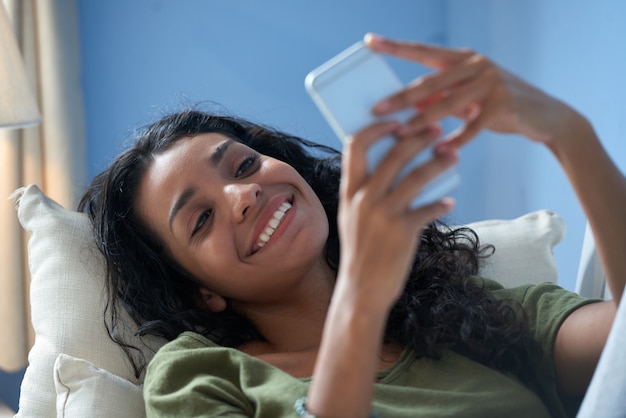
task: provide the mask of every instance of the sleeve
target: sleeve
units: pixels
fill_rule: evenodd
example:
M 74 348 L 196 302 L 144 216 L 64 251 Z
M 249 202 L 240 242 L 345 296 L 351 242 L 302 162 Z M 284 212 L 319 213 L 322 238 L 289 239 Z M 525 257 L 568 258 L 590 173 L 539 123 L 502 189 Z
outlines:
M 549 404 L 550 408 L 564 411 L 567 416 L 573 416 L 580 403 L 581 399 L 561 399 L 557 391 L 556 374 L 553 356 L 554 345 L 559 328 L 565 319 L 573 312 L 586 304 L 597 302 L 599 300 L 584 298 L 577 294 L 564 289 L 553 283 L 545 283 L 538 285 L 528 285 L 510 289 L 499 288 L 494 291 L 495 295 L 500 298 L 516 301 L 522 305 L 531 333 L 542 348 L 543 356 L 540 364 L 538 388 L 545 402 Z
M 508 289 L 502 288 L 493 292 L 499 298 L 514 300 L 522 305 L 529 327 L 534 337 L 540 344 L 545 354 L 551 358 L 557 333 L 562 323 L 572 312 L 585 305 L 597 301 L 582 297 L 577 294 L 564 289 L 553 283 L 548 282 L 538 285 L 529 285 Z
M 165 345 L 155 356 L 149 365 L 144 385 L 144 395 L 147 417 L 178 417 L 182 416 L 205 417 L 249 417 L 254 415 L 253 407 L 239 388 L 238 381 L 238 368 L 227 350 L 205 346 L 197 339 L 184 334 L 176 340 Z M 214 374 L 214 370 L 220 370 L 219 376 Z

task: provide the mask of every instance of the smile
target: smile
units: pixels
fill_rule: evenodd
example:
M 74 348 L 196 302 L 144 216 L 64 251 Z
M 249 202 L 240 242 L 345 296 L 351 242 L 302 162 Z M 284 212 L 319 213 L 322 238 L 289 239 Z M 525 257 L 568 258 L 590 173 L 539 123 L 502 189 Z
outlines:
M 284 218 L 286 213 L 291 209 L 292 205 L 288 202 L 283 202 L 279 207 L 273 214 L 271 218 L 266 226 L 259 236 L 256 244 L 257 248 L 263 247 L 270 239 L 273 234 Z

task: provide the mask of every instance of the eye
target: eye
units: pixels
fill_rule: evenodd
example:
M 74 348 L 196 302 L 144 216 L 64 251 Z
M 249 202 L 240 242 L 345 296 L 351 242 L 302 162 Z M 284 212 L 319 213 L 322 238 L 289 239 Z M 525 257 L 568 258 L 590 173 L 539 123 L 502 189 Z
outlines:
M 201 213 L 197 220 L 191 235 L 192 237 L 198 232 L 199 232 L 209 219 L 213 212 L 211 209 L 210 209 Z
M 259 160 L 259 156 L 254 154 L 250 155 L 244 159 L 236 170 L 235 177 L 239 177 L 253 170 L 256 166 Z

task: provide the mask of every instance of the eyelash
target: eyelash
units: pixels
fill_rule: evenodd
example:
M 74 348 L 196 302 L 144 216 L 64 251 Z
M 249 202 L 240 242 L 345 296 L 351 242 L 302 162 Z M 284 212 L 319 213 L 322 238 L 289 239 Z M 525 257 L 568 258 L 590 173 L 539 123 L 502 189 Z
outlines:
M 244 159 L 236 170 L 235 177 L 238 177 L 245 174 L 256 166 L 259 160 L 259 156 L 255 154 L 251 154 Z M 193 237 L 199 232 L 209 219 L 213 213 L 212 208 L 201 213 L 197 220 L 194 228 L 191 235 Z
M 240 177 L 241 175 L 246 173 L 256 166 L 259 160 L 259 159 L 258 155 L 254 154 L 250 154 L 243 160 L 237 169 L 235 173 L 235 177 Z
M 195 236 L 197 232 L 199 232 L 206 223 L 212 214 L 213 211 L 211 209 L 204 211 L 203 211 L 198 218 L 196 222 L 196 224 L 193 231 L 192 232 L 191 237 Z

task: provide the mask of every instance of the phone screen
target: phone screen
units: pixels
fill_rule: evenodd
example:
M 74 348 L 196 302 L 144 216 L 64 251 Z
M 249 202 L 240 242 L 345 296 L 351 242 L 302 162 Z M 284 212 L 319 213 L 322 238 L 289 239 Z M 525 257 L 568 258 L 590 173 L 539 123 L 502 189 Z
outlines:
M 339 138 L 344 141 L 347 136 L 355 133 L 377 120 L 394 119 L 405 122 L 415 114 L 414 110 L 406 110 L 382 117 L 375 117 L 372 113 L 372 107 L 379 101 L 399 91 L 404 87 L 392 69 L 382 56 L 372 51 L 362 42 L 358 42 L 339 54 L 308 74 L 305 79 L 305 87 L 321 112 Z M 460 178 L 455 168 L 450 168 L 429 183 L 414 201 L 412 207 L 432 202 L 449 194 L 460 183 Z M 384 137 L 370 147 L 367 156 L 369 168 L 372 172 L 384 156 L 395 145 L 395 137 Z M 417 155 L 403 170 L 398 180 L 419 165 L 423 164 L 432 157 L 432 147 Z
M 337 56 L 309 74 L 305 82 L 307 89 L 334 130 L 341 140 L 381 118 L 376 118 L 371 112 L 372 107 L 380 100 L 400 90 L 403 85 L 383 57 L 369 50 L 363 42 L 359 42 Z M 405 121 L 413 115 L 414 111 L 405 111 L 387 118 L 393 118 Z

